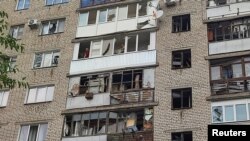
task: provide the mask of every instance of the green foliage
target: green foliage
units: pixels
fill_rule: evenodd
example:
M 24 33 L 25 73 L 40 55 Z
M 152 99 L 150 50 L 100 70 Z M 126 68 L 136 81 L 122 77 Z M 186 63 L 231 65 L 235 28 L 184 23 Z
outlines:
M 22 87 L 28 87 L 28 83 L 25 81 L 25 77 L 24 77 L 19 80 L 12 78 L 11 75 L 16 73 L 20 71 L 19 70 L 16 65 L 12 65 L 10 61 L 10 57 L 5 54 L 6 53 L 0 52 L 0 89 L 5 88 L 9 88 L 11 89 L 17 87 L 15 86 Z M 8 22 L 5 20 L 8 18 L 8 14 L 6 12 L 2 11 L 0 11 L 0 47 L 4 47 L 4 49 L 9 49 L 14 50 L 17 52 L 18 52 L 22 53 L 24 49 L 24 45 L 22 44 L 17 43 L 17 40 L 9 35 L 7 31 L 7 34 L 6 32 L 8 29 Z

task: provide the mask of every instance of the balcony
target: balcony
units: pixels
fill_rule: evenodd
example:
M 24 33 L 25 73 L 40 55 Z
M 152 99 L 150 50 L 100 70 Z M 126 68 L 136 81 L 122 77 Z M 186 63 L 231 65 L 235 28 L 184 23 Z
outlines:
M 133 103 L 150 102 L 154 102 L 154 89 L 145 89 L 141 90 L 135 90 L 128 92 L 124 91 L 126 92 L 114 93 L 110 95 L 111 99 L 110 101 L 111 103 L 110 102 L 111 105 L 120 104 Z
M 71 62 L 70 71 L 70 75 L 98 72 L 112 70 L 124 68 L 143 67 L 144 66 L 156 65 L 156 50 L 148 50 L 150 51 L 146 51 L 127 53 L 119 55 L 114 55 L 105 57 L 93 58 L 86 59 L 80 60 L 74 60 Z
M 140 131 L 142 132 L 137 132 L 133 134 L 131 133 L 127 133 L 123 135 L 124 134 L 109 134 L 107 137 L 107 141 L 145 141 L 143 140 L 149 141 L 153 141 L 153 131 Z
M 123 1 L 125 0 L 81 0 L 81 8 L 84 8 L 93 6 L 105 4 L 118 2 Z
M 221 0 L 226 2 L 221 3 L 215 3 L 214 0 L 210 0 L 212 1 L 209 1 L 209 7 L 207 7 L 207 19 L 210 20 L 224 18 L 230 17 L 239 16 L 247 14 L 250 14 L 250 1 L 248 0 L 243 0 L 240 2 L 236 2 L 236 0 L 231 2 L 225 1 L 227 0 Z

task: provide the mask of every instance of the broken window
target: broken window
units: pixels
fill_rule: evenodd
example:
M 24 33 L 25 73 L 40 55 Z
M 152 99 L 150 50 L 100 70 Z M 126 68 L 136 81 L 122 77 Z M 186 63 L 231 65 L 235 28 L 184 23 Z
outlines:
M 10 36 L 11 36 L 16 39 L 21 39 L 22 35 L 23 35 L 24 25 L 19 25 L 15 26 L 12 26 L 10 29 Z
M 142 2 L 141 4 L 140 2 L 139 9 L 139 16 L 143 16 L 147 15 L 147 2 Z
M 53 100 L 54 90 L 54 86 L 44 86 L 40 87 L 30 88 L 27 94 L 25 103 L 35 103 L 44 102 L 51 101 Z
M 35 58 L 33 67 L 36 68 L 48 67 L 52 66 L 56 66 L 58 65 L 58 61 L 60 54 L 58 51 L 55 51 L 53 52 L 37 53 L 35 54 Z
M 18 0 L 17 9 L 18 10 L 28 9 L 30 5 L 30 0 Z
M 142 32 L 144 33 L 139 33 L 138 36 L 139 40 L 138 38 L 138 51 L 147 50 L 149 49 L 150 43 L 150 32 Z
M 7 106 L 8 99 L 9 95 L 9 91 L 1 91 L 0 94 L 0 107 L 4 107 Z
M 136 51 L 137 41 L 136 43 L 137 37 L 136 35 L 130 35 L 132 36 L 128 36 L 127 39 L 128 39 L 127 42 L 127 52 L 131 52 Z
M 172 90 L 172 108 L 174 109 L 178 109 L 191 108 L 192 106 L 192 89 L 190 88 L 187 88 L 183 89 L 178 89 Z
M 65 19 L 58 19 L 60 20 L 55 20 L 42 22 L 41 31 L 41 35 L 53 34 L 63 32 L 64 30 Z
M 108 56 L 112 55 L 114 46 L 114 39 L 107 39 L 103 40 L 102 55 L 104 56 Z
M 188 50 L 174 51 L 172 53 L 172 68 L 175 69 L 187 68 L 191 68 L 191 51 L 189 48 Z
M 116 17 L 116 8 L 111 8 L 113 9 L 108 9 L 108 16 L 107 21 L 115 21 Z
M 179 32 L 190 31 L 190 14 L 186 15 L 176 16 L 173 16 L 172 21 L 173 19 L 172 23 L 173 21 L 172 28 L 173 28 L 172 31 L 174 33 Z
M 124 110 L 107 112 L 107 111 L 88 113 L 72 115 L 70 116 L 66 116 L 66 120 L 64 126 L 63 135 L 66 136 L 83 136 L 101 134 L 107 134 L 105 133 L 111 134 L 113 133 L 132 132 L 150 130 L 154 129 L 153 128 L 153 109 L 151 108 L 143 108 L 145 109 L 131 110 L 129 112 Z
M 101 74 L 99 75 L 85 76 L 81 77 L 80 84 L 80 94 L 86 94 L 87 92 L 94 93 L 101 93 L 108 92 L 109 90 L 109 75 L 107 74 Z
M 223 120 L 223 111 L 222 106 L 215 106 L 213 107 L 212 108 L 212 115 L 213 123 L 220 122 L 224 121 Z
M 128 17 L 126 18 L 132 18 L 136 17 L 137 4 L 131 4 L 129 5 L 128 6 Z
M 96 24 L 96 21 L 97 11 L 95 10 L 91 11 L 89 11 L 88 20 L 88 25 L 95 24 Z
M 124 53 L 125 49 L 125 37 L 121 35 L 119 37 L 118 35 L 115 39 L 114 54 L 119 54 Z
M 142 77 L 143 71 L 141 70 L 132 70 L 130 71 L 126 71 L 115 73 L 113 74 L 112 85 L 112 92 L 117 92 L 132 89 L 138 89 L 142 88 Z
M 44 141 L 46 139 L 47 133 L 48 124 L 38 124 L 36 125 L 25 125 L 21 126 L 21 129 L 19 135 L 19 140 L 17 141 Z
M 177 132 L 171 133 L 171 137 L 172 137 L 171 141 L 192 141 L 193 139 L 192 135 L 192 131 L 189 131 L 185 132 Z
M 78 57 L 79 59 L 82 58 L 89 58 L 90 46 L 91 42 L 90 44 L 90 41 L 84 41 L 86 42 L 81 42 L 80 44 Z

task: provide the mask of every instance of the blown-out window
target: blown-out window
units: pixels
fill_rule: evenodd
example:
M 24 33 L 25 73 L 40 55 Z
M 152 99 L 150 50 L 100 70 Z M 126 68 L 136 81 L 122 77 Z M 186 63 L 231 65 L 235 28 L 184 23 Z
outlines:
M 33 68 L 41 68 L 46 67 L 57 66 L 60 54 L 59 51 L 53 51 L 53 52 L 37 53 L 35 54 L 35 58 Z
M 43 35 L 52 34 L 59 33 L 64 31 L 65 19 L 60 19 L 56 20 L 46 21 L 42 22 L 41 27 L 41 29 L 40 34 Z

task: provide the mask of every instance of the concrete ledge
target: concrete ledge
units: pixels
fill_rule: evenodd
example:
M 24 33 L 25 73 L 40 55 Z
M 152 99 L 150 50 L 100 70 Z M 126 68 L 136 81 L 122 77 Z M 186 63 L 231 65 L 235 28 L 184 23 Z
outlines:
M 244 92 L 242 93 L 227 94 L 220 95 L 216 95 L 210 96 L 205 99 L 208 101 L 213 101 L 211 102 L 217 101 L 221 101 L 230 100 L 239 99 L 250 98 L 250 92 Z

